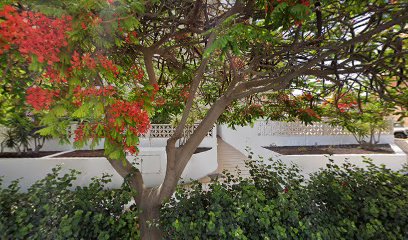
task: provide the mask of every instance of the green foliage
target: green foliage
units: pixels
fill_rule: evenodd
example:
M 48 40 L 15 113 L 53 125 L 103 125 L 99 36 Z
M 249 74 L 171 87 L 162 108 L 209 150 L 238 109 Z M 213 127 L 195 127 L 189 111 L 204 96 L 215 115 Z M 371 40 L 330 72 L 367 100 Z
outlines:
M 25 153 L 31 151 L 38 152 L 43 146 L 47 137 L 42 136 L 38 133 L 49 130 L 49 128 L 43 128 L 40 126 L 38 126 L 38 121 L 34 115 L 30 117 L 25 115 L 23 111 L 11 114 L 4 119 L 5 121 L 3 126 L 7 129 L 5 133 L 3 133 L 3 140 L 0 144 L 1 153 L 6 147 L 14 150 L 19 153 Z
M 319 98 L 314 96 L 310 93 L 306 92 L 301 95 L 295 95 L 288 91 L 281 91 L 277 92 L 264 94 L 258 98 L 256 97 L 235 101 L 231 104 L 219 119 L 219 123 L 226 124 L 233 128 L 238 125 L 241 126 L 252 124 L 258 119 L 262 118 L 274 121 L 294 121 L 298 120 L 305 124 L 312 124 L 320 121 L 322 112 L 320 107 Z
M 26 192 L 21 192 L 18 179 L 7 187 L 0 185 L 0 239 L 137 239 L 139 235 L 137 224 L 137 211 L 132 207 L 128 210 L 124 210 L 124 206 L 129 202 L 133 193 L 126 184 L 119 190 L 107 190 L 103 187 L 110 181 L 110 177 L 105 175 L 100 178 L 95 178 L 87 187 L 78 187 L 73 191 L 71 186 L 77 177 L 79 172 L 73 170 L 61 176 L 61 167 L 56 167 L 48 176 L 32 185 Z
M 1 143 L 1 150 L 3 151 L 4 147 L 13 148 L 18 152 L 26 152 L 29 147 L 29 142 L 33 136 L 32 133 L 34 126 L 33 122 L 28 119 L 28 117 L 17 114 L 11 114 L 5 123 L 5 125 L 8 129 L 4 135 L 4 139 Z
M 306 195 L 303 208 L 306 214 L 314 218 L 314 230 L 324 236 L 328 236 L 334 239 L 406 239 L 408 235 L 408 176 L 387 169 L 383 166 L 376 166 L 366 159 L 365 161 L 368 165 L 367 169 L 359 168 L 350 164 L 344 164 L 341 168 L 333 164 L 328 164 L 328 169 L 316 174 L 312 175 L 310 182 L 305 188 Z
M 180 189 L 176 192 L 175 198 L 171 199 L 162 209 L 162 225 L 167 239 L 404 239 L 408 237 L 408 176 L 368 163 L 368 169 L 365 170 L 349 164 L 340 167 L 330 163 L 327 169 L 312 175 L 310 180 L 306 182 L 296 167 L 289 167 L 279 161 L 275 161 L 270 165 L 265 165 L 261 162 L 248 161 L 251 175 L 248 179 L 237 178 L 230 175 L 224 176 L 223 181 L 211 183 L 208 190 L 203 190 L 203 186 L 197 183 L 190 190 Z
M 329 117 L 328 122 L 332 125 L 341 127 L 349 131 L 362 146 L 367 146 L 369 147 L 379 142 L 381 134 L 389 128 L 390 123 L 387 119 L 392 113 L 394 111 L 393 104 L 389 102 L 386 102 L 377 97 L 372 96 L 362 99 L 357 96 L 351 94 L 347 95 L 344 94 L 342 97 L 337 99 L 334 103 L 326 102 L 324 109 L 325 116 Z

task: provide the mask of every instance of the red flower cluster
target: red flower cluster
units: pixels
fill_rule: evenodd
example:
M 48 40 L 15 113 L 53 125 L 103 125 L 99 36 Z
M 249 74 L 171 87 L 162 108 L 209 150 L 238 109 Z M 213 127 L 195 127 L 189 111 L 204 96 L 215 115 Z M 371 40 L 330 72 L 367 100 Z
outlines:
M 108 111 L 108 120 L 109 128 L 115 128 L 116 132 L 121 133 L 122 144 L 123 144 L 125 150 L 134 155 L 137 151 L 135 146 L 130 146 L 126 144 L 126 134 L 128 130 L 134 135 L 138 136 L 147 132 L 150 127 L 150 121 L 147 113 L 142 107 L 140 103 L 136 102 L 130 102 L 121 100 L 117 100 L 114 104 L 111 105 Z M 124 119 L 124 121 L 117 121 L 118 118 Z
M 142 68 L 136 66 L 132 66 L 130 69 L 130 73 L 129 75 L 139 81 L 143 79 L 144 75 L 144 72 Z
M 98 86 L 89 88 L 85 88 L 78 86 L 74 89 L 74 105 L 79 106 L 81 105 L 84 98 L 89 97 L 95 97 L 102 96 L 104 97 L 109 96 L 113 96 L 116 92 L 113 86 L 102 87 Z
M 49 109 L 53 101 L 53 98 L 59 96 L 59 90 L 53 90 L 43 89 L 39 87 L 35 86 L 34 86 L 26 90 L 27 91 L 26 102 L 30 105 L 36 110 L 38 110 Z
M 341 94 L 338 98 L 337 106 L 337 110 L 338 108 L 340 112 L 345 112 L 345 111 L 355 107 L 358 106 L 357 102 L 353 96 L 348 94 Z
M 133 32 L 127 33 L 125 35 L 125 42 L 127 43 L 131 43 L 132 39 L 135 39 L 137 36 L 137 32 L 135 31 L 131 31 Z
M 60 72 L 57 70 L 56 70 L 49 66 L 45 72 L 44 71 L 43 77 L 49 79 L 51 83 L 66 83 L 67 81 L 66 77 L 62 76 Z
M 301 109 L 297 110 L 300 112 L 298 113 L 303 113 L 309 115 L 307 116 L 313 117 L 319 119 L 321 119 L 321 115 L 320 117 L 313 109 L 309 108 L 304 108 L 306 109 Z
M 308 93 L 304 93 L 302 96 L 303 98 L 310 101 L 311 100 L 314 98 L 312 94 Z
M 93 139 L 98 138 L 98 134 L 96 132 L 97 126 L 98 128 L 99 123 L 89 123 L 85 125 L 86 124 L 82 123 L 78 125 L 74 132 L 75 137 L 74 138 L 74 142 L 82 141 L 85 139 L 85 135 L 89 138 Z M 87 128 L 87 130 L 84 129 Z
M 338 108 L 340 112 L 344 112 L 349 109 L 352 108 L 356 107 L 357 106 L 357 102 L 355 101 L 348 103 L 339 103 L 337 104 L 337 108 Z
M 85 140 L 84 139 L 84 126 L 85 125 L 81 124 L 75 129 L 74 134 L 75 135 L 74 140 L 76 142 Z
M 48 17 L 41 13 L 37 13 L 29 11 L 24 11 L 18 12 L 13 6 L 5 5 L 0 12 L 0 18 L 5 20 L 0 23 L 0 54 L 5 51 L 7 51 L 12 47 L 17 48 L 21 54 L 26 56 L 35 55 L 40 63 L 45 61 L 50 65 L 60 61 L 59 55 L 60 49 L 68 45 L 66 33 L 71 30 L 71 17 L 67 16 L 60 19 L 53 19 Z
M 76 51 L 74 51 L 71 58 L 71 62 L 72 68 L 77 69 L 81 69 L 82 67 L 81 57 L 80 56 L 78 52 Z
M 305 5 L 303 6 L 309 7 L 310 5 L 310 1 L 308 0 L 300 0 L 300 4 Z
M 116 75 L 118 75 L 118 69 L 116 65 L 112 61 L 107 58 L 108 57 L 101 54 L 98 54 L 97 57 L 100 64 L 104 69 L 113 73 Z
M 103 55 L 99 53 L 96 54 L 96 58 L 97 62 L 89 53 L 86 53 L 81 56 L 78 52 L 74 51 L 73 55 L 72 53 L 71 64 L 73 69 L 81 70 L 84 66 L 85 67 L 92 70 L 95 69 L 98 65 L 102 67 L 104 69 L 117 75 L 119 74 L 117 66 L 112 62 L 114 61 L 109 60 L 108 57 Z
M 257 103 L 253 103 L 255 104 L 252 104 L 246 107 L 243 112 L 246 115 L 260 115 L 264 114 L 264 110 L 263 110 L 261 105 Z
M 84 53 L 82 57 L 82 64 L 85 66 L 89 69 L 95 69 L 97 65 L 95 61 L 91 56 L 89 53 Z
M 120 100 L 116 100 L 110 107 L 108 116 L 110 117 L 108 121 L 109 121 L 110 125 L 114 126 L 118 132 L 123 132 L 125 129 L 125 123 L 118 125 L 116 121 L 117 118 L 122 117 L 130 124 L 129 129 L 133 134 L 138 135 L 146 133 L 150 126 L 150 121 L 147 112 L 142 108 L 140 103 L 136 102 L 131 102 Z

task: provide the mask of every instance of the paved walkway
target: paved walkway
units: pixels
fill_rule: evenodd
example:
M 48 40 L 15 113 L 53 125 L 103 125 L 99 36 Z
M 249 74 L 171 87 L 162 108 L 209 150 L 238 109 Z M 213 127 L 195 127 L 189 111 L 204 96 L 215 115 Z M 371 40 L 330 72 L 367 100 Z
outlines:
M 209 182 L 210 182 L 211 178 L 216 178 L 220 176 L 224 170 L 236 176 L 238 172 L 240 172 L 240 176 L 245 178 L 249 176 L 249 169 L 246 169 L 245 162 L 248 158 L 243 154 L 235 148 L 218 137 L 217 140 L 217 154 L 218 166 L 217 170 L 213 173 L 208 175 L 208 176 L 201 179 L 199 181 L 204 184 L 204 189 Z
M 229 144 L 224 141 L 218 137 L 217 140 L 218 146 L 217 153 L 218 163 L 218 167 L 215 173 L 211 174 L 207 177 L 200 179 L 201 183 L 208 183 L 211 178 L 219 176 L 224 170 L 233 174 L 235 176 L 239 170 L 242 177 L 249 176 L 249 171 L 246 167 L 244 161 L 248 159 L 246 156 Z M 395 144 L 399 146 L 407 155 L 408 160 L 408 139 L 395 139 Z
M 217 138 L 218 148 L 217 156 L 218 160 L 218 168 L 216 172 L 220 174 L 221 173 L 225 170 L 235 175 L 239 171 L 241 171 L 241 176 L 245 177 L 249 175 L 249 171 L 246 167 L 244 161 L 248 159 L 247 156 L 246 156 L 236 149 L 229 144 L 224 141 L 220 138 Z
M 396 145 L 404 151 L 407 155 L 407 160 L 408 158 L 408 139 L 395 139 L 395 141 L 394 141 Z

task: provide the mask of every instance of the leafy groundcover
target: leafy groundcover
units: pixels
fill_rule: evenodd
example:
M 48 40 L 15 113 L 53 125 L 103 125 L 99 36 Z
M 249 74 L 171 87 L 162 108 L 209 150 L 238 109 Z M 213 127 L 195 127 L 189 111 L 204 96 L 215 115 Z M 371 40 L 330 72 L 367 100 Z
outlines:
M 7 187 L 0 188 L 0 239 L 136 239 L 140 236 L 137 227 L 137 211 L 125 210 L 125 204 L 130 201 L 132 193 L 126 185 L 117 190 L 105 190 L 104 186 L 110 181 L 110 176 L 104 176 L 95 179 L 86 187 L 80 187 L 72 188 L 73 181 L 77 178 L 79 172 L 73 170 L 66 174 L 61 174 L 61 167 L 54 169 L 47 177 L 39 181 L 29 188 L 27 192 L 20 191 L 19 183 L 17 180 Z
M 314 174 L 307 181 L 296 166 L 287 166 L 276 160 L 270 165 L 266 165 L 261 161 L 247 161 L 252 176 L 245 179 L 227 173 L 221 178 L 207 186 L 195 183 L 186 188 L 180 187 L 172 198 L 162 208 L 161 226 L 165 239 L 408 239 L 408 177 L 401 172 L 394 172 L 386 168 L 373 165 L 368 161 L 368 169 L 362 169 L 349 164 L 338 166 L 330 163 L 326 169 Z M 103 188 L 110 180 L 109 176 L 98 177 L 87 187 L 71 187 L 79 172 L 72 171 L 67 174 L 61 174 L 60 168 L 56 168 L 47 177 L 33 185 L 27 192 L 19 191 L 19 184 L 17 180 L 10 185 L 0 187 L 0 239 L 139 239 L 138 212 L 135 206 L 128 204 L 133 193 L 125 183 L 120 190 L 107 190 Z
M 306 181 L 295 166 L 288 167 L 278 161 L 267 167 L 261 162 L 249 161 L 251 177 L 244 180 L 227 174 L 220 182 L 212 183 L 205 191 L 198 183 L 190 189 L 179 189 L 175 197 L 163 207 L 162 225 L 168 239 L 408 239 L 408 177 L 402 173 L 394 172 L 383 167 L 373 165 L 368 161 L 369 166 L 366 170 L 347 164 L 340 167 L 330 163 L 327 169 L 314 174 Z

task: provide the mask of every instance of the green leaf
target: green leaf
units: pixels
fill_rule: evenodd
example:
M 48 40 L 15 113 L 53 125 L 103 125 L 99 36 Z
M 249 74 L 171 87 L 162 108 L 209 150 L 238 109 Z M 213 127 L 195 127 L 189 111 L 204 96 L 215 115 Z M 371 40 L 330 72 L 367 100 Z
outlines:
M 59 117 L 66 116 L 67 112 L 67 109 L 62 105 L 56 105 L 52 110 L 52 112 L 56 115 L 54 116 Z
M 101 117 L 104 113 L 104 106 L 102 102 L 97 102 L 94 108 L 95 111 L 94 112 L 95 117 Z
M 82 118 L 86 117 L 89 113 L 90 108 L 90 104 L 88 103 L 83 103 L 83 105 L 77 109 L 77 110 L 72 113 L 72 117 L 78 118 Z
M 36 132 L 36 133 L 41 135 L 42 136 L 47 136 L 54 135 L 52 134 L 56 131 L 54 131 L 54 127 L 50 126 L 48 127 L 46 127 L 41 129 L 37 131 Z

